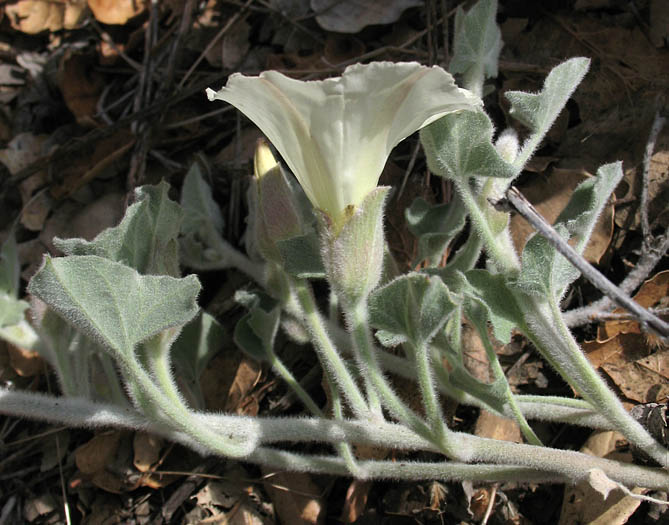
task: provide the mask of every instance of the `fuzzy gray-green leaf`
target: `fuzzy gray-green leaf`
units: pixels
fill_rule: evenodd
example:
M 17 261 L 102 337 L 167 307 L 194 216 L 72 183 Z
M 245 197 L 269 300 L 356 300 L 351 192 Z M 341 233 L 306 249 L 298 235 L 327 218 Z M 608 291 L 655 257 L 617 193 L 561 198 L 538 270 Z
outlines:
M 204 179 L 198 162 L 193 164 L 186 175 L 183 184 L 180 203 L 184 212 L 184 216 L 182 226 L 182 233 L 187 234 L 198 233 L 203 226 L 209 225 L 217 232 L 221 232 L 223 227 L 223 218 L 218 205 L 213 198 L 210 186 Z
M 223 346 L 226 336 L 225 329 L 215 318 L 206 312 L 202 311 L 193 320 L 186 324 L 171 348 L 171 355 L 180 372 L 188 374 L 188 381 L 197 382 L 209 361 Z
M 469 304 L 473 301 L 479 304 L 485 311 L 486 321 L 490 321 L 496 338 L 505 344 L 510 342 L 512 330 L 518 327 L 522 328 L 524 324 L 523 315 L 511 290 L 507 285 L 505 277 L 500 274 L 492 274 L 486 270 L 473 269 L 463 274 L 464 280 L 460 290 L 465 296 Z
M 516 169 L 502 159 L 492 143 L 493 133 L 493 126 L 488 116 L 482 111 L 463 111 L 463 112 L 448 114 L 420 131 L 421 142 L 425 151 L 429 170 L 440 176 L 453 179 L 467 179 L 474 176 L 507 178 L 516 176 Z
M 185 324 L 197 314 L 198 308 L 196 301 L 200 286 L 196 277 L 176 278 L 165 276 L 143 275 L 128 266 L 96 256 L 74 256 L 55 259 L 47 256 L 42 266 L 29 283 L 29 292 L 41 299 L 69 323 L 97 342 L 119 354 L 124 354 L 134 349 L 135 345 L 169 328 Z
M 513 285 L 524 292 L 533 295 L 548 297 L 559 299 L 565 287 L 579 276 L 580 272 L 565 258 L 560 254 L 548 240 L 539 234 L 534 234 L 525 245 L 522 255 L 522 268 L 517 280 Z M 556 224 L 555 231 L 565 240 L 569 240 L 569 232 L 563 224 Z
M 460 6 L 456 10 L 454 42 L 454 53 L 448 68 L 451 73 L 466 73 L 471 67 L 481 67 L 488 78 L 496 78 L 498 73 L 498 58 L 503 45 L 501 38 L 501 32 L 496 23 L 497 5 L 497 0 L 480 0 L 466 14 Z
M 563 224 L 569 232 L 572 238 L 576 238 L 576 242 L 573 247 L 577 252 L 582 253 L 586 246 L 599 216 L 606 205 L 611 195 L 623 176 L 622 162 L 615 162 L 600 167 L 597 172 L 597 176 L 586 179 L 575 189 L 569 201 L 556 220 L 556 224 Z
M 432 266 L 437 266 L 446 248 L 465 225 L 467 215 L 461 200 L 456 196 L 450 203 L 431 205 L 421 198 L 416 198 L 405 212 L 408 227 L 411 232 L 418 240 L 418 256 L 414 262 L 414 266 L 423 261 L 429 259 Z
M 143 186 L 135 190 L 136 202 L 127 209 L 124 218 L 118 226 L 103 231 L 92 242 L 79 238 L 71 239 L 54 239 L 54 244 L 67 255 L 94 255 L 125 264 L 143 274 L 179 276 L 177 240 L 183 213 L 180 206 L 168 197 L 169 185 L 164 181 L 156 186 Z
M 395 344 L 407 340 L 417 343 L 427 343 L 444 324 L 455 307 L 447 287 L 438 276 L 432 276 L 416 273 L 410 273 L 394 280 L 373 292 L 369 300 L 370 323 L 373 327 L 382 330 L 382 340 Z
M 573 58 L 553 68 L 546 78 L 542 91 L 535 94 L 516 91 L 510 91 L 504 94 L 511 104 L 510 114 L 534 132 L 526 144 L 532 144 L 533 151 L 548 131 L 578 85 L 588 71 L 590 60 L 586 58 Z M 527 160 L 531 152 L 526 152 L 522 159 Z

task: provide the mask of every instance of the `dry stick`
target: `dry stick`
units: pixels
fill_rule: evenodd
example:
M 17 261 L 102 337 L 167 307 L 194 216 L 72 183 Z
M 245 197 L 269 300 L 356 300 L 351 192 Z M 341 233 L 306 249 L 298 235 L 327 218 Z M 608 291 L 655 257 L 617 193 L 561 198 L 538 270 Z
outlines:
M 517 211 L 572 264 L 594 285 L 601 291 L 610 297 L 622 307 L 637 315 L 641 322 L 651 327 L 663 337 L 669 337 L 669 324 L 665 322 L 642 307 L 627 295 L 590 264 L 578 253 L 553 229 L 516 188 L 512 187 L 506 193 L 507 198 Z
M 655 115 L 645 150 L 643 161 L 642 184 L 640 200 L 640 214 L 642 231 L 644 247 L 652 241 L 652 235 L 648 218 L 648 194 L 650 167 L 651 160 L 657 138 L 665 123 L 665 118 L 660 115 L 659 109 Z
M 206 56 L 207 54 L 234 24 L 241 18 L 246 18 L 247 14 L 247 9 L 253 0 L 247 0 L 242 9 L 230 18 L 228 20 L 224 27 L 218 32 L 188 70 L 178 85 L 178 88 L 182 88 L 187 80 L 200 63 Z
M 640 211 L 643 239 L 641 256 L 635 267 L 618 287 L 626 294 L 631 294 L 648 276 L 659 261 L 669 249 L 669 229 L 665 232 L 664 236 L 653 239 L 648 219 L 648 192 L 650 164 L 656 140 L 665 122 L 665 118 L 661 117 L 658 110 L 654 119 L 644 153 L 643 163 L 642 186 L 640 200 Z M 571 310 L 562 316 L 569 327 L 579 326 L 599 319 L 606 320 L 602 316 L 612 308 L 613 302 L 605 296 L 591 305 Z
M 135 94 L 133 108 L 135 113 L 150 104 L 152 89 L 153 60 L 152 53 L 153 45 L 156 40 L 157 26 L 156 0 L 151 0 L 147 28 L 145 36 L 142 68 L 139 72 L 139 84 Z M 146 166 L 146 161 L 150 147 L 150 139 L 152 128 L 148 121 L 138 121 L 132 125 L 131 129 L 138 138 L 131 156 L 126 185 L 130 191 L 143 182 Z
M 643 249 L 641 256 L 634 268 L 620 284 L 619 287 L 624 293 L 631 294 L 634 290 L 640 286 L 660 260 L 669 249 L 669 229 L 662 238 L 657 239 L 657 246 L 652 246 L 647 249 Z M 597 301 L 587 306 L 571 310 L 562 314 L 567 326 L 571 327 L 578 326 L 589 323 L 602 313 L 612 309 L 614 303 L 607 295 Z

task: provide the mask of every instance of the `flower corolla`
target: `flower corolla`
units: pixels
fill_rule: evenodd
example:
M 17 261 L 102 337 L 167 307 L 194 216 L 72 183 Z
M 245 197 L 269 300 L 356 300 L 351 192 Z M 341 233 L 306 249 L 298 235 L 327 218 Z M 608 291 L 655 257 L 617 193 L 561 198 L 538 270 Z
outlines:
M 390 152 L 401 140 L 446 114 L 462 110 L 476 109 L 481 103 L 480 99 L 468 91 L 457 87 L 451 75 L 438 66 L 427 67 L 415 62 L 404 63 L 377 62 L 369 64 L 348 66 L 340 77 L 317 81 L 301 81 L 289 78 L 275 71 L 267 71 L 254 78 L 233 73 L 224 88 L 217 92 L 207 89 L 209 100 L 223 100 L 233 105 L 254 122 L 274 145 L 296 177 L 313 205 L 328 214 L 335 225 L 341 226 L 347 216 L 376 186 Z

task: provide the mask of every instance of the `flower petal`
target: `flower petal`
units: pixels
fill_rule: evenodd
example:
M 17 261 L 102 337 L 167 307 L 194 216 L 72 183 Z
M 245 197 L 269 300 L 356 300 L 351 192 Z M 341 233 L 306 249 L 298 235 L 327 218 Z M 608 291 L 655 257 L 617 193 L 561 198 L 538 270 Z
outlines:
M 457 88 L 451 76 L 439 67 L 426 67 L 416 62 L 406 63 L 377 62 L 365 65 L 359 64 L 347 68 L 341 77 L 305 82 L 294 80 L 274 71 L 264 72 L 258 77 L 231 76 L 226 87 L 215 93 L 208 89 L 208 98 L 225 100 L 238 108 L 261 129 L 278 150 L 299 181 L 313 205 L 325 211 L 336 221 L 347 206 L 359 204 L 370 191 L 375 188 L 388 156 L 393 147 L 404 138 L 447 113 L 477 107 L 482 101 L 467 91 Z

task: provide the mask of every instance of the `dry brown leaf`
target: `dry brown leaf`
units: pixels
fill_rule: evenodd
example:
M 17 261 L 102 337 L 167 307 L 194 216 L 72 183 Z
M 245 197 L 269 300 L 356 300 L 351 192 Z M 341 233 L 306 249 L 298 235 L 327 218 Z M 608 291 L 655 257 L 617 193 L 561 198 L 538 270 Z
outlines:
M 513 442 L 520 443 L 523 441 L 522 435 L 518 423 L 514 420 L 501 417 L 486 410 L 482 409 L 477 419 L 474 433 L 478 436 L 488 438 Z
M 266 57 L 266 69 L 276 69 L 280 70 L 288 76 L 300 76 L 304 71 L 317 70 L 323 68 L 322 55 L 319 51 L 307 54 L 293 53 L 271 54 Z M 299 73 L 291 73 L 294 70 Z
M 122 431 L 114 430 L 98 433 L 90 440 L 86 443 L 78 447 L 75 451 L 75 462 L 78 469 L 84 474 L 93 474 L 104 469 L 108 463 L 110 463 L 115 455 L 119 446 Z
M 348 487 L 340 519 L 344 523 L 353 523 L 357 521 L 364 511 L 366 507 L 369 493 L 373 485 L 373 481 L 367 480 L 353 480 Z
M 363 54 L 366 48 L 364 43 L 359 39 L 349 35 L 339 35 L 331 33 L 327 35 L 323 52 L 323 56 L 327 63 L 332 64 L 337 64 L 346 62 L 355 58 Z
M 124 24 L 130 19 L 144 11 L 146 4 L 145 2 L 134 0 L 88 0 L 88 5 L 96 19 L 100 22 L 107 24 Z
M 639 403 L 662 401 L 669 392 L 669 379 L 667 375 L 669 368 L 669 350 L 663 349 L 659 342 L 642 333 L 639 323 L 635 321 L 615 320 L 599 324 L 597 340 L 583 343 L 583 348 L 592 364 L 597 368 L 604 370 L 626 397 Z M 669 296 L 669 270 L 659 273 L 645 282 L 634 298 L 641 306 L 648 308 L 662 304 Z M 621 309 L 615 311 L 621 313 Z
M 93 57 L 78 53 L 66 52 L 60 62 L 59 77 L 59 82 L 64 102 L 80 124 L 92 122 L 92 118 L 97 112 L 97 103 L 105 84 L 104 78 L 95 68 Z
M 21 0 L 5 5 L 5 11 L 13 28 L 28 34 L 35 34 L 44 31 L 58 31 L 62 29 L 74 29 L 80 25 L 87 13 L 85 0 L 54 1 L 50 0 Z
M 163 444 L 162 439 L 156 436 L 142 432 L 135 432 L 133 439 L 133 446 L 134 454 L 133 463 L 136 469 L 143 473 L 147 472 L 151 469 L 153 465 L 157 463 L 160 458 L 160 454 Z
M 262 368 L 260 364 L 245 355 L 240 351 L 222 353 L 212 359 L 203 373 L 201 379 L 201 386 L 207 408 L 211 410 L 220 410 L 239 414 L 256 415 L 258 410 L 258 401 L 253 396 L 249 395 L 260 378 L 262 373 Z
M 623 525 L 640 505 L 640 500 L 625 495 L 622 491 L 612 491 L 606 498 L 586 480 L 572 486 L 566 485 L 559 525 L 571 525 L 575 523 L 582 523 L 606 525 Z M 598 431 L 593 433 L 583 446 L 581 452 L 595 456 L 627 462 L 632 462 L 631 455 L 617 452 L 617 444 L 625 439 L 622 434 L 610 431 Z M 633 489 L 636 494 L 642 493 L 644 489 Z
M 7 346 L 10 364 L 16 373 L 22 377 L 32 377 L 41 373 L 44 369 L 44 361 L 39 354 L 39 353 L 24 349 L 8 343 Z
M 0 150 L 0 161 L 5 165 L 13 176 L 46 154 L 47 144 L 49 137 L 48 135 L 35 135 L 29 132 L 18 133 L 8 144 L 6 148 Z
M 602 341 L 596 340 L 583 342 L 581 345 L 589 360 L 595 368 L 601 367 L 604 363 L 627 362 L 642 358 L 649 354 L 644 346 L 640 344 L 640 339 L 639 334 L 621 334 Z
M 244 355 L 238 367 L 227 395 L 227 400 L 224 409 L 225 412 L 230 412 L 249 415 L 257 415 L 258 408 L 257 403 L 247 403 L 246 397 L 249 395 L 261 377 L 262 369 L 260 363 Z
M 522 185 L 519 189 L 549 223 L 553 223 L 567 204 L 575 188 L 591 175 L 581 170 L 571 170 L 554 168 L 548 177 L 537 175 L 531 178 L 527 184 Z M 584 252 L 585 258 L 592 263 L 597 263 L 608 248 L 613 231 L 613 206 L 606 206 L 603 211 L 594 229 L 589 242 Z M 513 241 L 517 251 L 521 252 L 529 235 L 535 231 L 520 215 L 516 214 L 511 219 L 510 228 Z
M 116 134 L 101 139 L 91 144 L 89 148 L 82 148 L 77 156 L 68 158 L 54 166 L 54 171 L 59 174 L 59 182 L 51 186 L 50 193 L 55 199 L 62 199 L 71 195 L 79 189 L 97 177 L 104 177 L 109 170 L 113 173 L 115 164 L 127 153 L 134 144 L 135 138 L 128 130 L 118 130 Z
M 242 62 L 249 51 L 250 47 L 249 37 L 251 30 L 251 26 L 244 20 L 238 20 L 224 36 L 221 45 L 221 62 L 223 67 L 232 70 L 236 69 Z
M 48 216 L 52 208 L 52 200 L 46 192 L 41 192 L 31 199 L 27 205 L 23 208 L 20 219 L 21 224 L 27 229 L 33 231 L 40 231 L 43 227 L 44 223 Z
M 374 0 L 311 0 L 311 8 L 317 13 L 316 20 L 324 30 L 345 33 L 357 33 L 368 25 L 389 24 L 398 20 L 403 11 L 409 8 L 423 5 L 420 0 L 388 0 L 381 2 Z
M 669 301 L 669 270 L 665 270 L 657 274 L 645 282 L 634 297 L 635 301 L 645 308 L 650 308 L 665 305 L 664 303 Z M 605 322 L 598 327 L 598 340 L 602 341 L 619 334 L 632 333 L 641 334 L 641 329 L 639 323 L 635 321 L 627 320 L 614 320 Z M 613 313 L 622 313 L 626 311 L 618 307 Z
M 325 523 L 325 501 L 321 496 L 321 489 L 313 482 L 312 478 L 308 473 L 294 472 L 271 472 L 263 470 L 265 480 L 264 485 L 274 505 L 276 513 L 281 523 L 296 525 L 311 525 Z
M 108 492 L 117 494 L 136 488 L 139 478 L 129 475 L 133 472 L 130 454 L 130 434 L 126 431 L 114 430 L 98 434 L 85 444 L 75 450 L 75 462 L 82 476 L 96 486 Z
M 609 376 L 620 389 L 627 398 L 638 403 L 660 402 L 669 397 L 669 380 L 664 376 L 652 370 L 640 365 L 636 361 L 625 363 L 621 365 L 610 363 L 604 363 L 601 367 Z M 665 362 L 663 366 L 667 366 L 666 362 L 669 358 L 669 352 L 663 352 L 663 359 Z

